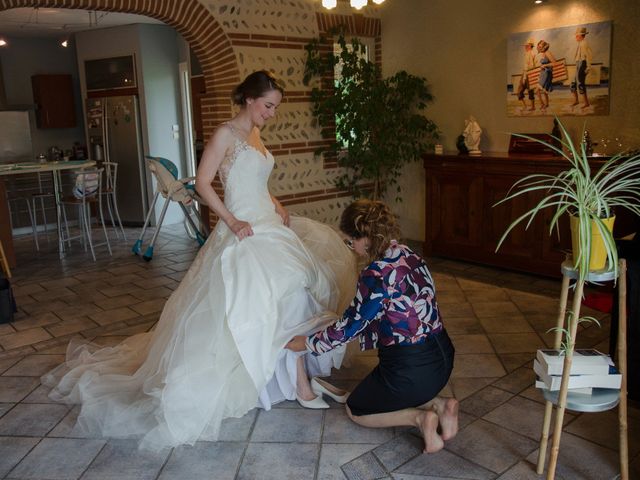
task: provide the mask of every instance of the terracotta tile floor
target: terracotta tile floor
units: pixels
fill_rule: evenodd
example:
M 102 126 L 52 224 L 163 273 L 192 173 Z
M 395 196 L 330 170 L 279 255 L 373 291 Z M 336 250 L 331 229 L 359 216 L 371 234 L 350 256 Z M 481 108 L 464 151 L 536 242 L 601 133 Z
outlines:
M 29 238 L 16 239 L 19 267 L 15 269 L 13 284 L 20 310 L 13 324 L 0 324 L 0 478 L 15 479 L 346 479 L 539 479 L 534 470 L 543 411 L 542 397 L 534 387 L 531 365 L 535 350 L 551 342 L 547 329 L 554 325 L 560 282 L 439 259 L 430 259 L 443 315 L 457 350 L 455 370 L 446 394 L 454 393 L 461 402 L 461 431 L 441 452 L 433 455 L 421 455 L 421 440 L 413 428 L 366 429 L 351 423 L 337 403 L 328 411 L 303 410 L 294 402 L 285 402 L 268 412 L 253 410 L 243 418 L 225 421 L 220 442 L 199 441 L 194 447 L 181 447 L 158 455 L 136 451 L 133 441 L 75 438 L 70 433 L 77 410 L 48 400 L 46 388 L 40 385 L 39 376 L 62 361 L 66 343 L 75 336 L 110 346 L 133 334 L 151 329 L 164 303 L 183 276 L 195 254 L 196 244 L 187 238 L 180 225 L 162 229 L 152 262 L 147 263 L 129 253 L 137 231 L 128 229 L 129 241 L 114 241 L 113 257 L 99 247 L 95 264 L 77 244 L 64 261 L 57 258 L 54 240 L 44 244 L 44 252 L 36 255 Z M 618 469 L 616 410 L 600 414 L 566 415 L 557 479 L 615 479 Z M 375 353 L 353 350 L 350 366 L 335 372 L 331 380 L 340 386 L 351 387 L 376 364 Z M 640 478 L 640 411 L 634 403 L 628 414 L 632 478 Z M 592 326 L 581 332 L 580 345 L 608 349 L 609 317 L 593 311 L 602 320 L 602 327 Z

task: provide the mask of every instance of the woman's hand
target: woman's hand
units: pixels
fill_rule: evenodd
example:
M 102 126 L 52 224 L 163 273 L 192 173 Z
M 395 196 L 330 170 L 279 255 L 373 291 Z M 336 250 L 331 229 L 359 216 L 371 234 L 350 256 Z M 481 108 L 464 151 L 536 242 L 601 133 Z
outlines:
M 286 344 L 284 348 L 291 350 L 295 352 L 301 352 L 307 350 L 306 343 L 306 336 L 296 336 Z
M 290 227 L 290 216 L 287 210 L 278 202 L 276 205 L 276 211 L 280 216 L 282 219 L 284 225 L 288 227 L 289 225 Z
M 229 227 L 231 230 L 237 237 L 240 240 L 253 235 L 253 231 L 251 226 L 248 222 L 236 219 L 230 223 Z

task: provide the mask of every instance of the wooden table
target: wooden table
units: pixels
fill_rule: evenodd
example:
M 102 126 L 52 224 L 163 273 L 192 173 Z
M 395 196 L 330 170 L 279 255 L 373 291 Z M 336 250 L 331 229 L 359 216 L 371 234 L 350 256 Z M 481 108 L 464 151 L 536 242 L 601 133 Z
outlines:
M 0 177 L 4 177 L 12 175 L 31 174 L 53 172 L 53 177 L 55 201 L 59 250 L 61 257 L 64 251 L 61 239 L 61 227 L 60 218 L 61 214 L 60 191 L 60 172 L 66 170 L 73 170 L 94 167 L 97 163 L 92 160 L 78 160 L 76 161 L 61 161 L 57 162 L 0 164 Z M 15 268 L 16 264 L 15 254 L 13 246 L 10 215 L 4 183 L 0 181 L 0 237 L 10 266 Z

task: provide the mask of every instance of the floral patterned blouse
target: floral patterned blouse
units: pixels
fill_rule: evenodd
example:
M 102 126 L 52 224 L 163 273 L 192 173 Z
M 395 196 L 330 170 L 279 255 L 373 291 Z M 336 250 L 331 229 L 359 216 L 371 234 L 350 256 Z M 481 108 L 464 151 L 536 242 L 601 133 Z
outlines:
M 310 336 L 306 339 L 307 348 L 316 355 L 326 352 L 349 341 L 359 334 L 361 350 L 393 345 L 403 345 L 424 343 L 430 334 L 441 331 L 443 326 L 437 305 L 432 277 L 423 259 L 407 247 L 393 240 L 382 259 L 374 261 L 360 273 L 356 295 L 342 317 L 325 329 Z

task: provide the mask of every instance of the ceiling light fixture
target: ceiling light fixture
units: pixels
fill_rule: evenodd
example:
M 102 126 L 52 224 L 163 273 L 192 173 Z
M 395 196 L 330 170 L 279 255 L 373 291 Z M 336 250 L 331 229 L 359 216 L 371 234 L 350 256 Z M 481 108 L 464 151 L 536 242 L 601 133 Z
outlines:
M 67 48 L 69 46 L 69 42 L 68 38 L 64 38 L 60 43 L 61 46 L 65 48 Z
M 2 47 L 8 45 L 8 43 L 4 38 L 0 38 L 0 47 Z
M 368 0 L 350 0 L 350 6 L 356 10 L 360 10 L 368 4 Z M 322 0 L 322 6 L 327 9 L 334 9 L 337 5 L 337 0 Z M 379 5 L 381 4 L 386 0 L 372 0 L 373 4 Z

